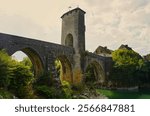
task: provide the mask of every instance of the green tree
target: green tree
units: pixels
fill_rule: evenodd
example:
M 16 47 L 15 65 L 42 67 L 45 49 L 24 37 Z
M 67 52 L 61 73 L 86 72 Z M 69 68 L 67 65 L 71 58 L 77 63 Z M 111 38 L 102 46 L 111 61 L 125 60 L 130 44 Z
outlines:
M 143 59 L 142 58 L 140 55 L 132 50 L 123 49 L 119 49 L 115 51 L 112 53 L 113 62 L 114 61 L 115 62 L 115 66 L 121 66 L 125 67 L 128 66 L 126 67 L 130 66 L 128 65 L 135 66 L 139 64 L 139 60 Z
M 9 91 L 15 95 L 16 96 L 20 98 L 29 98 L 31 96 L 32 92 L 32 86 L 31 86 L 33 78 L 34 77 L 32 72 L 31 71 L 29 66 L 27 66 L 24 64 L 12 59 L 4 50 L 1 50 L 0 53 L 0 89 Z
M 13 90 L 13 92 L 17 97 L 22 98 L 31 98 L 29 97 L 33 94 L 32 91 L 33 93 L 32 88 L 32 84 L 34 77 L 33 73 L 30 71 L 29 67 L 19 63 L 16 65 L 15 66 L 13 70 L 13 78 L 11 78 L 11 85 L 9 87 L 12 92 Z
M 4 87 L 6 90 L 9 84 L 10 84 L 10 80 L 9 80 L 12 76 L 12 69 L 14 60 L 13 62 L 11 58 L 4 50 L 1 50 L 0 53 L 0 87 Z
M 131 86 L 139 84 L 140 78 L 142 78 L 144 75 L 141 76 L 142 69 L 144 68 L 145 64 L 145 63 L 141 56 L 137 53 L 132 50 L 124 49 L 119 49 L 115 51 L 112 54 L 112 58 L 114 62 L 112 73 L 112 77 L 111 79 L 116 82 L 118 86 Z
M 20 63 L 24 65 L 24 66 L 28 66 L 32 73 L 33 72 L 34 72 L 33 66 L 31 61 L 28 57 L 24 57 L 22 61 Z

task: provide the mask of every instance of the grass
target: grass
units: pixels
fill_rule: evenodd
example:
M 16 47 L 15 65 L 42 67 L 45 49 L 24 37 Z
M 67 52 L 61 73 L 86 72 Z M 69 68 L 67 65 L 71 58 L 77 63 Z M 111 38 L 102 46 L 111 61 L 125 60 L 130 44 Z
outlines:
M 150 92 L 141 91 L 139 92 L 123 91 L 109 90 L 107 90 L 97 89 L 97 92 L 102 94 L 106 96 L 110 99 L 150 99 Z

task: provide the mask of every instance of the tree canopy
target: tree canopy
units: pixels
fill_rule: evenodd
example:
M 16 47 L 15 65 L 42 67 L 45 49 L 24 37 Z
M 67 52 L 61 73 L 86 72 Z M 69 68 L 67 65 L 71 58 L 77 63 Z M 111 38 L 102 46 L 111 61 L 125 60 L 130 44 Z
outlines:
M 119 50 L 115 50 L 112 54 L 112 58 L 114 63 L 112 71 L 111 79 L 117 83 L 118 84 L 120 84 L 117 86 L 132 86 L 140 84 L 142 80 L 145 80 L 146 75 L 148 72 L 148 68 L 145 61 L 144 60 L 139 54 L 132 50 L 124 49 L 117 49 Z
M 29 88 L 28 88 L 32 81 L 34 76 L 32 72 L 30 70 L 29 66 L 24 65 L 24 64 L 12 59 L 3 49 L 1 52 L 0 50 L 0 88 L 2 88 L 6 90 L 9 90 L 10 91 L 18 97 L 24 98 L 28 96 L 27 95 L 30 91 L 29 92 Z

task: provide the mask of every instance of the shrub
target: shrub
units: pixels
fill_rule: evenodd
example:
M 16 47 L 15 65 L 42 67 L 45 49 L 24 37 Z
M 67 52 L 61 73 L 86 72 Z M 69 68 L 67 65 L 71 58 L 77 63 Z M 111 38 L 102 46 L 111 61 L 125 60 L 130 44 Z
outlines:
M 62 88 L 59 88 L 59 89 L 55 87 L 51 87 L 53 86 L 49 87 L 45 85 L 39 85 L 41 86 L 36 86 L 36 91 L 39 97 L 49 99 L 60 99 L 69 97 L 67 96 L 66 95 Z
M 29 68 L 30 67 L 25 66 L 21 64 L 18 64 L 14 67 L 13 72 L 13 77 L 11 79 L 11 85 L 9 87 L 10 90 L 13 91 L 13 92 L 17 97 L 22 98 L 30 98 L 30 96 L 33 92 L 32 89 L 32 85 L 31 87 L 32 83 L 32 82 L 34 78 L 34 77 Z
M 72 91 L 70 83 L 66 81 L 63 81 L 62 83 L 62 87 L 65 94 L 64 98 L 72 98 L 73 91 Z

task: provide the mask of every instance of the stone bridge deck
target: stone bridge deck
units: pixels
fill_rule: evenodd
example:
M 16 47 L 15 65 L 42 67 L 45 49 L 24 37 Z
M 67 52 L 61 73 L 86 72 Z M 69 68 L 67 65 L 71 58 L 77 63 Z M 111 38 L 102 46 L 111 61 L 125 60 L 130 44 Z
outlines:
M 63 54 L 61 53 L 68 54 L 74 54 L 74 52 L 73 48 L 66 46 L 64 46 L 59 44 L 48 42 L 35 39 L 28 38 L 24 37 L 21 37 L 13 35 L 0 33 L 0 48 L 5 48 L 7 44 L 7 47 L 11 47 L 12 45 L 18 47 L 34 47 L 36 46 L 38 48 L 48 50 L 50 51 L 51 49 L 56 55 L 57 53 L 60 54 L 58 53 Z

